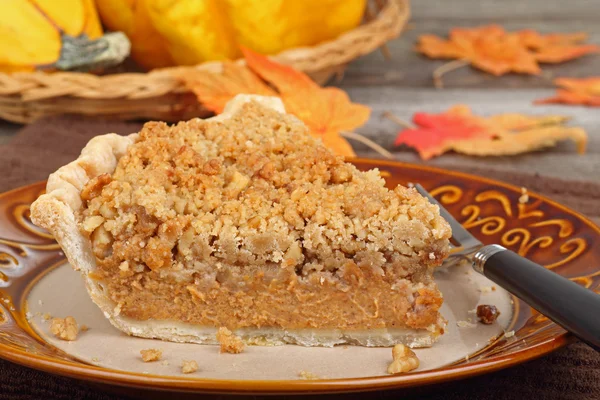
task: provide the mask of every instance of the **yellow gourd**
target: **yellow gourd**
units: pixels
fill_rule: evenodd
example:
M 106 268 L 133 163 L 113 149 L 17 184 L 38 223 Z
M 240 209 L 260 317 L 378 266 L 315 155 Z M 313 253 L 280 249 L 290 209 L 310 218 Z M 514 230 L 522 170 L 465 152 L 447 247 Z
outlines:
M 63 0 L 2 0 L 0 4 L 0 64 L 0 70 L 32 70 L 36 67 L 51 64 L 58 60 L 62 46 L 60 29 L 70 36 L 78 36 L 83 33 L 87 34 L 90 38 L 97 38 L 103 34 L 94 7 L 93 0 L 81 0 L 77 1 Z
M 31 71 L 35 69 L 83 69 L 87 66 L 93 66 L 113 64 L 121 61 L 129 53 L 129 43 L 123 35 L 113 34 L 105 40 L 103 48 L 98 48 L 93 41 L 102 38 L 103 33 L 93 0 L 0 0 L 0 72 Z M 63 48 L 65 43 L 69 43 L 68 49 Z
M 176 65 L 191 65 L 210 60 L 235 59 L 241 56 L 239 46 L 245 46 L 264 54 L 273 54 L 289 48 L 311 45 L 334 38 L 360 24 L 367 0 L 95 0 L 102 21 L 107 28 L 124 32 L 132 43 L 132 55 L 137 62 L 147 68 L 152 68 Z

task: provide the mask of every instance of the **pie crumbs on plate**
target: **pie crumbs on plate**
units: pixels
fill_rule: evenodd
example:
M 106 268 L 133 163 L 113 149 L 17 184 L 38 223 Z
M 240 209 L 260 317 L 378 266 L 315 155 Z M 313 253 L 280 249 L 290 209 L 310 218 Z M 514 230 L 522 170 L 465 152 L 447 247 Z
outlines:
M 56 337 L 62 340 L 68 341 L 72 341 L 76 340 L 79 332 L 79 328 L 77 322 L 72 316 L 68 316 L 64 318 L 52 318 L 50 326 L 50 332 Z
M 152 349 L 144 349 L 140 351 L 140 352 L 143 362 L 152 362 L 160 360 L 162 356 L 162 351 L 158 349 L 150 348 Z
M 224 327 L 220 327 L 216 334 L 216 338 L 220 345 L 220 353 L 230 353 L 234 354 L 241 353 L 244 348 L 244 344 L 240 337 L 236 336 L 228 329 Z
M 309 371 L 303 370 L 299 372 L 299 377 L 306 380 L 316 380 L 320 379 L 319 376 Z
M 301 121 L 286 113 L 279 98 L 239 95 L 229 103 L 223 114 L 208 120 L 195 119 L 172 126 L 155 122 L 147 123 L 139 134 L 124 136 L 109 134 L 91 139 L 79 158 L 48 177 L 47 192 L 31 205 L 32 221 L 53 233 L 74 268 L 82 272 L 91 298 L 117 328 L 131 335 L 182 342 L 215 343 L 217 329 L 225 325 L 245 342 L 269 344 L 293 343 L 308 346 L 331 346 L 344 343 L 371 346 L 391 346 L 399 342 L 412 347 L 430 347 L 442 333 L 446 322 L 439 312 L 443 299 L 431 275 L 448 254 L 449 225 L 439 216 L 439 210 L 410 187 L 387 188 L 377 169 L 363 173 L 310 136 Z
M 181 370 L 183 374 L 189 374 L 197 371 L 199 367 L 198 366 L 197 362 L 194 360 L 183 360 Z

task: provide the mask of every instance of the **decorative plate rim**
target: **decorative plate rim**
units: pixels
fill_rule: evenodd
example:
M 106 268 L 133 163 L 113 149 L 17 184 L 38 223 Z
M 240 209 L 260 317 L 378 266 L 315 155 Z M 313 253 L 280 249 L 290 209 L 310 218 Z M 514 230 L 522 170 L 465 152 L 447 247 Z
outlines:
M 574 336 L 563 330 L 556 335 L 529 347 L 486 359 L 475 360 L 467 364 L 454 365 L 401 375 L 384 375 L 371 377 L 311 380 L 250 380 L 187 378 L 135 373 L 126 371 L 113 370 L 86 364 L 78 364 L 60 359 L 19 350 L 0 343 L 0 358 L 25 366 L 59 375 L 100 383 L 122 386 L 205 393 L 269 394 L 286 393 L 338 393 L 421 386 L 480 375 L 506 368 L 543 356 L 574 341 Z M 348 160 L 354 164 L 373 164 L 379 167 L 389 166 L 444 174 L 462 179 L 498 186 L 514 191 L 520 191 L 519 187 L 508 183 L 472 174 L 436 167 L 391 160 L 356 158 Z M 538 198 L 551 206 L 575 217 L 584 223 L 600 236 L 600 228 L 587 217 L 542 195 L 531 192 Z M 3 197 L 12 193 L 42 185 L 45 181 L 41 181 L 16 188 L 0 194 Z

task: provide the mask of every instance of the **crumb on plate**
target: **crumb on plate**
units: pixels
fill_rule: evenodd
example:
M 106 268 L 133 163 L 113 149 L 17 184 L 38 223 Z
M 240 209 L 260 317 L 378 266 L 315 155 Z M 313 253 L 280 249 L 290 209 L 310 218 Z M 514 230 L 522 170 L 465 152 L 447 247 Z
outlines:
M 220 327 L 217 332 L 216 336 L 218 341 L 220 344 L 220 352 L 223 353 L 225 352 L 234 354 L 241 353 L 244 348 L 244 344 L 240 337 L 234 335 L 230 330 L 225 327 Z
M 145 349 L 140 351 L 140 352 L 143 362 L 152 362 L 160 360 L 162 356 L 162 352 L 161 350 L 152 348 L 153 349 Z
M 490 286 L 480 286 L 479 291 L 482 293 L 489 293 L 493 291 L 492 287 Z
M 43 321 L 47 321 L 51 319 L 52 318 L 51 314 L 48 313 L 44 313 L 42 316 Z
M 50 328 L 50 332 L 56 337 L 62 340 L 68 341 L 72 341 L 76 340 L 79 329 L 76 321 L 72 316 L 68 316 L 65 318 L 53 318 L 51 322 Z
M 80 326 L 80 330 L 81 332 L 85 332 L 89 330 L 90 328 L 86 325 L 84 324 Z
M 460 320 L 462 321 L 456 321 L 456 325 L 461 328 L 473 328 L 477 326 L 476 324 L 469 321 Z
M 196 361 L 194 360 L 184 360 L 181 367 L 181 371 L 183 374 L 187 374 L 195 372 L 198 370 L 198 365 Z
M 523 187 L 521 187 L 521 195 L 518 200 L 520 204 L 524 204 L 528 202 L 529 200 L 529 196 L 527 190 L 527 188 Z
M 303 370 L 299 372 L 299 376 L 304 379 L 309 380 L 318 380 L 319 378 L 317 375 L 309 371 L 308 371 Z
M 409 372 L 419 367 L 419 360 L 415 353 L 408 347 L 402 344 L 396 344 L 392 349 L 392 355 L 393 361 L 389 365 L 387 371 L 390 374 L 397 374 Z

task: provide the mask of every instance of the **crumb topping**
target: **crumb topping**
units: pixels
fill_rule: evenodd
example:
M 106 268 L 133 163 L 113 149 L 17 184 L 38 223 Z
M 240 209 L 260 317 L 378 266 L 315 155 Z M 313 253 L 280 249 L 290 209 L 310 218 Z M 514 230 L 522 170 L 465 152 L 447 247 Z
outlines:
M 62 340 L 68 341 L 72 341 L 76 340 L 79 330 L 78 325 L 75 319 L 70 316 L 65 317 L 67 318 L 53 318 L 51 322 L 50 328 L 50 332 L 56 337 Z
M 199 367 L 198 366 L 197 362 L 194 360 L 183 360 L 181 370 L 183 374 L 189 374 L 197 371 Z
M 220 344 L 220 353 L 230 353 L 234 354 L 241 353 L 244 349 L 244 344 L 240 337 L 236 336 L 228 329 L 224 327 L 220 327 L 216 334 L 217 340 Z
M 441 297 L 431 277 L 431 268 L 440 265 L 446 255 L 450 229 L 434 206 L 412 189 L 400 186 L 392 190 L 387 189 L 377 170 L 362 172 L 312 138 L 296 118 L 250 103 L 230 119 L 220 122 L 195 119 L 170 127 L 163 123 L 146 123 L 135 144 L 129 147 L 112 175 L 102 175 L 90 181 L 82 191 L 85 210 L 80 225 L 82 232 L 90 236 L 98 270 L 98 279 L 105 281 L 108 294 L 124 315 L 140 319 L 169 317 L 191 322 L 209 322 L 214 326 L 312 326 L 313 322 L 270 320 L 266 310 L 249 321 L 230 322 L 228 313 L 210 317 L 197 312 L 197 305 L 209 302 L 217 307 L 221 301 L 239 309 L 251 307 L 247 300 L 230 296 L 241 289 L 273 294 L 274 283 L 283 284 L 291 291 L 312 283 L 342 291 L 371 284 L 375 293 L 391 287 L 398 292 L 386 301 L 395 302 L 394 296 L 408 298 L 390 314 L 406 316 L 408 326 L 426 327 L 437 322 Z M 337 327 L 340 320 L 359 320 L 344 310 L 346 318 L 332 317 L 326 324 Z M 385 326 L 383 314 L 364 310 L 374 318 L 373 326 Z M 148 292 L 166 301 L 160 304 L 149 304 Z M 216 298 L 215 290 L 228 290 L 228 299 Z M 388 308 L 383 299 L 373 307 Z M 335 301 L 347 302 L 340 295 Z
M 162 351 L 158 349 L 150 348 L 152 349 L 145 349 L 140 351 L 140 352 L 143 362 L 152 362 L 160 360 L 162 356 Z

